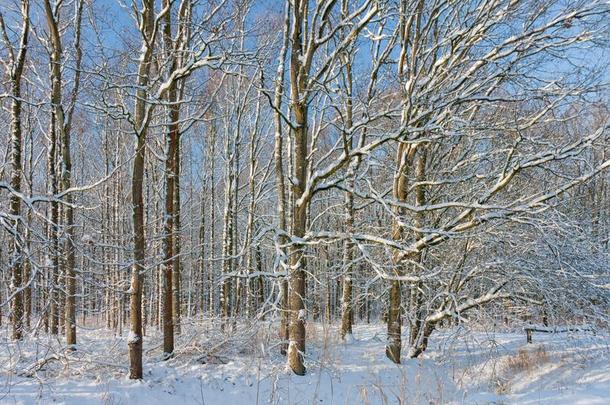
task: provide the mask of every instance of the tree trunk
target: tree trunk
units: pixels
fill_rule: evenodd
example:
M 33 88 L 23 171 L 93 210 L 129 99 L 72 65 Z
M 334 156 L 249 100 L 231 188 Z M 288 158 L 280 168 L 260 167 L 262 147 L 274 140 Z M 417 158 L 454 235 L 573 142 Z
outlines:
M 49 0 L 45 0 L 45 12 L 51 40 L 50 71 L 52 87 L 51 92 L 51 99 L 53 111 L 53 118 L 58 140 L 61 145 L 61 159 L 62 163 L 61 178 L 61 191 L 68 190 L 71 186 L 72 164 L 70 146 L 70 129 L 71 119 L 66 117 L 62 103 L 62 85 L 61 68 L 63 52 L 57 16 L 52 8 Z M 76 291 L 74 239 L 74 218 L 71 194 L 66 194 L 65 199 L 66 203 L 63 209 L 66 236 L 64 248 L 64 272 L 66 284 L 65 323 L 66 342 L 68 346 L 76 345 L 76 308 L 75 297 Z M 81 53 L 79 44 L 80 38 L 80 25 L 83 2 L 78 3 L 75 19 L 76 67 L 72 101 L 72 109 L 76 100 L 80 79 L 80 65 Z M 71 110 L 67 113 L 71 116 Z
M 410 342 L 411 346 L 417 345 L 421 331 L 424 314 L 422 310 L 422 282 L 414 282 L 410 289 L 409 310 L 411 322 L 410 327 Z M 415 205 L 422 206 L 426 204 L 425 195 L 425 188 L 422 184 L 425 180 L 425 173 L 427 157 L 427 147 L 421 144 L 417 149 L 417 157 L 415 165 L 415 174 L 417 185 L 415 188 Z M 414 220 L 415 228 L 420 229 L 425 229 L 425 220 L 424 213 L 416 213 Z M 421 253 L 414 254 L 412 260 L 416 262 L 421 262 L 423 257 Z M 424 236 L 420 231 L 415 231 L 415 239 L 418 240 Z M 417 266 L 412 266 L 414 270 L 413 274 L 418 273 Z
M 198 241 L 200 247 L 198 261 L 198 267 L 200 287 L 199 292 L 200 308 L 202 318 L 209 307 L 206 304 L 207 299 L 206 284 L 208 284 L 208 288 L 213 288 L 206 281 L 207 276 L 205 263 L 206 257 L 205 240 L 206 222 L 205 216 L 206 212 L 205 206 L 206 202 L 205 189 L 206 191 L 207 185 L 205 181 L 204 181 L 201 188 L 200 209 L 200 223 Z
M 14 295 L 12 301 L 12 338 L 17 341 L 23 338 L 23 299 L 22 284 L 23 242 L 20 232 L 19 218 L 21 214 L 21 198 L 15 194 L 21 192 L 22 174 L 22 133 L 21 110 L 21 81 L 24 68 L 29 32 L 29 0 L 21 0 L 21 12 L 23 20 L 18 55 L 13 54 L 15 50 L 8 42 L 10 65 L 11 117 L 11 174 L 10 185 L 15 192 L 11 193 L 10 200 L 11 229 L 12 235 L 9 242 L 11 283 L 10 293 Z M 5 38 L 8 38 L 2 14 L 0 14 L 0 25 Z
M 30 330 L 32 313 L 32 289 L 35 284 L 32 273 L 32 264 L 29 256 L 24 259 L 23 277 L 27 286 L 24 288 L 24 309 L 25 325 L 28 330 Z M 32 197 L 33 193 L 33 184 L 34 162 L 33 157 L 34 145 L 32 133 L 29 137 L 28 160 L 28 172 L 29 196 Z M 25 242 L 28 254 L 30 254 L 31 244 L 31 229 L 33 225 L 32 211 L 28 209 L 26 219 Z
M 304 299 L 306 295 L 305 286 L 305 275 L 303 251 L 305 246 L 293 241 L 290 248 L 289 262 L 291 271 L 289 282 L 289 297 L 290 319 L 289 334 L 288 365 L 296 375 L 304 375 L 306 371 L 303 361 L 303 355 L 305 351 L 305 326 L 306 314 Z M 308 161 L 308 142 L 307 107 L 298 100 L 298 94 L 293 94 L 294 114 L 297 126 L 293 131 L 294 141 L 294 176 L 296 180 L 292 186 L 292 235 L 296 238 L 301 238 L 306 234 L 307 204 L 303 201 L 299 202 L 304 192 L 304 188 L 307 181 L 306 172 Z M 293 50 L 292 59 L 293 63 L 298 63 L 298 50 Z M 296 65 L 292 65 L 291 70 L 297 69 Z M 293 27 L 296 32 L 300 30 Z
M 210 198 L 209 209 L 210 213 L 209 236 L 209 254 L 208 266 L 209 304 L 208 310 L 210 315 L 213 316 L 216 314 L 215 292 L 216 286 L 215 281 L 215 261 L 214 261 L 216 236 L 216 232 L 215 185 L 215 157 L 216 143 L 216 132 L 215 121 L 210 121 L 210 137 L 209 141 L 210 149 L 209 153 L 210 169 L 209 173 L 210 177 L 209 182 L 209 192 Z
M 398 278 L 404 274 L 403 268 L 404 266 L 400 257 L 400 251 L 395 251 L 393 260 L 394 268 L 393 275 L 396 279 L 391 280 L 389 295 L 389 302 L 387 316 L 387 331 L 386 356 L 395 363 L 399 364 L 401 355 L 402 303 L 401 293 L 402 283 Z M 408 193 L 408 172 L 414 149 L 404 144 L 400 144 L 397 153 L 397 168 L 394 179 L 393 190 L 393 196 L 398 201 L 405 201 Z M 398 217 L 403 213 L 401 209 L 397 207 L 394 210 L 395 217 L 392 227 L 392 237 L 395 241 L 403 239 L 403 230 Z
M 164 252 L 162 293 L 163 297 L 163 349 L 165 357 L 169 357 L 174 352 L 174 318 L 173 314 L 174 302 L 173 271 L 174 263 L 174 209 L 175 197 L 174 199 L 176 173 L 175 160 L 178 131 L 177 124 L 178 120 L 177 111 L 170 106 L 169 125 L 167 140 L 168 149 L 165 164 L 165 203 L 163 239 Z M 175 88 L 171 88 L 169 92 L 170 102 L 175 101 Z
M 225 141 L 225 160 L 226 158 L 225 170 L 227 178 L 225 186 L 223 224 L 223 242 L 222 247 L 223 279 L 220 297 L 220 301 L 222 321 L 221 326 L 223 331 L 227 332 L 232 310 L 231 300 L 232 298 L 233 282 L 234 260 L 232 256 L 233 252 L 233 238 L 234 234 L 233 229 L 233 213 L 235 178 L 233 159 L 236 158 L 235 143 L 232 143 L 227 133 Z
M 345 229 L 347 236 L 344 247 L 344 251 L 343 264 L 344 270 L 342 294 L 342 322 L 340 336 L 342 340 L 350 339 L 353 332 L 353 282 L 352 278 L 354 273 L 353 265 L 354 255 L 354 247 L 351 238 L 354 226 L 354 196 L 353 191 L 355 184 L 356 171 L 358 164 L 357 158 L 349 164 L 346 176 L 345 211 Z M 346 58 L 345 67 L 346 106 L 344 128 L 344 136 L 349 137 L 347 144 L 351 152 L 353 141 L 353 135 L 350 130 L 353 125 L 352 79 L 351 60 L 349 54 Z
M 280 113 L 283 93 L 284 89 L 285 61 L 289 42 L 290 12 L 290 2 L 286 2 L 284 20 L 283 42 L 278 59 L 279 61 L 276 76 L 274 103 L 276 110 L 274 113 L 274 157 L 276 185 L 278 200 L 277 206 L 279 235 L 278 239 L 280 254 L 282 258 L 282 264 L 286 265 L 284 258 L 286 257 L 286 252 L 284 247 L 287 241 L 284 235 L 287 231 L 286 210 L 286 200 L 285 191 L 283 157 L 284 151 L 282 129 L 282 119 Z M 284 356 L 287 352 L 289 331 L 288 329 L 289 323 L 288 300 L 288 280 L 286 276 L 280 282 L 280 325 L 279 336 L 282 341 L 280 345 L 280 351 Z M 285 270 L 285 266 L 279 270 Z
M 173 196 L 174 200 L 173 213 L 174 217 L 173 224 L 173 243 L 174 245 L 172 263 L 173 281 L 172 289 L 173 299 L 172 314 L 175 333 L 180 334 L 181 332 L 180 324 L 181 314 L 181 263 L 180 255 L 181 247 L 181 241 L 180 237 L 181 233 L 180 210 L 181 212 L 180 185 L 180 135 L 178 126 L 179 110 L 176 106 L 175 118 L 174 122 L 176 135 L 173 162 L 175 179 L 174 184 L 174 191 Z
M 134 124 L 137 137 L 136 152 L 134 157 L 132 177 L 132 188 L 131 192 L 132 198 L 134 253 L 134 261 L 131 274 L 130 297 L 130 335 L 128 341 L 129 348 L 130 368 L 129 379 L 141 379 L 143 375 L 142 364 L 142 349 L 143 345 L 142 328 L 141 293 L 142 276 L 145 269 L 145 243 L 143 187 L 145 160 L 145 148 L 148 123 L 145 118 L 147 93 L 145 89 L 148 84 L 152 55 L 154 20 L 154 0 L 144 0 L 141 20 L 142 52 L 138 69 L 138 87 L 134 104 Z

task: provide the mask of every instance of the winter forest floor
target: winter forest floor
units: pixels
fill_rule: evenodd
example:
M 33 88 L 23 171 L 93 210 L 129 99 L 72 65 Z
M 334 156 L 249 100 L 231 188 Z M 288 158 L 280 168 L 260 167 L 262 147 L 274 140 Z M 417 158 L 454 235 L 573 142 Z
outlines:
M 186 325 L 177 342 L 175 358 L 161 361 L 161 334 L 150 329 L 144 347 L 145 375 L 143 382 L 127 380 L 127 337 L 117 337 L 105 329 L 79 329 L 77 351 L 65 353 L 59 340 L 45 337 L 30 338 L 19 344 L 9 342 L 7 331 L 3 329 L 0 336 L 0 404 L 64 403 L 69 404 L 229 404 L 397 404 L 610 404 L 610 336 L 606 333 L 588 333 L 534 334 L 534 343 L 527 345 L 523 331 L 507 332 L 474 331 L 459 327 L 434 334 L 427 352 L 418 360 L 403 359 L 403 365 L 393 365 L 384 355 L 385 327 L 381 324 L 355 326 L 353 341 L 344 344 L 338 340 L 336 328 L 317 324 L 308 324 L 307 376 L 298 377 L 286 372 L 283 358 L 272 344 L 277 341 L 275 324 L 261 323 L 255 328 L 240 325 L 235 333 L 228 339 L 218 333 L 218 323 L 209 322 Z

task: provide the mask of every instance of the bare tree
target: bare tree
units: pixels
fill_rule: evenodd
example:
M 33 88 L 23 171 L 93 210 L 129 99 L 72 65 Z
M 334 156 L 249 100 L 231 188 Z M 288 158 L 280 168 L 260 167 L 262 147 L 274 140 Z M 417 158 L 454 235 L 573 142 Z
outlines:
M 340 165 L 330 172 L 309 174 L 310 164 L 309 104 L 314 96 L 314 83 L 324 77 L 338 60 L 343 51 L 354 41 L 358 34 L 378 12 L 378 5 L 372 1 L 364 1 L 342 16 L 336 26 L 332 25 L 330 16 L 338 2 L 330 0 L 318 3 L 311 12 L 307 1 L 295 1 L 290 11 L 291 28 L 290 73 L 290 102 L 291 112 L 294 119 L 291 123 L 291 168 L 290 173 L 291 189 L 289 201 L 291 216 L 290 234 L 292 238 L 289 256 L 290 279 L 289 284 L 289 299 L 290 317 L 288 359 L 288 366 L 298 375 L 304 375 L 303 354 L 305 350 L 305 328 L 306 312 L 304 302 L 305 294 L 305 259 L 303 250 L 305 246 L 299 240 L 305 236 L 308 210 L 316 183 L 331 175 L 348 161 L 342 159 Z M 313 70 L 314 60 L 322 46 L 330 43 L 338 29 L 349 24 L 350 28 L 322 58 L 317 69 Z
M 83 4 L 82 0 L 75 3 L 74 22 L 75 71 L 73 87 L 67 111 L 64 111 L 62 96 L 63 82 L 62 78 L 63 48 L 59 26 L 59 16 L 61 3 L 57 2 L 53 8 L 49 0 L 45 0 L 44 6 L 46 19 L 50 35 L 51 50 L 50 55 L 50 69 L 52 88 L 51 92 L 52 116 L 51 120 L 52 124 L 51 129 L 57 134 L 50 138 L 60 141 L 62 166 L 61 175 L 61 191 L 69 190 L 71 186 L 72 167 L 71 150 L 70 152 L 72 119 L 80 84 L 80 68 L 82 53 L 80 46 L 81 26 Z M 76 306 L 75 302 L 76 286 L 74 240 L 74 217 L 71 193 L 67 193 L 65 199 L 64 213 L 65 217 L 65 259 L 66 301 L 65 312 L 66 325 L 65 329 L 67 345 L 76 345 Z M 58 227 L 58 223 L 52 226 Z
M 22 109 L 21 90 L 21 82 L 25 66 L 30 26 L 30 19 L 29 15 L 30 5 L 28 0 L 21 0 L 21 29 L 18 48 L 13 45 L 9 38 L 2 13 L 0 13 L 0 29 L 2 30 L 3 40 L 8 51 L 9 60 L 6 66 L 10 78 L 11 98 L 11 147 L 10 151 L 11 161 L 11 178 L 10 182 L 11 190 L 9 217 L 2 220 L 3 224 L 11 235 L 9 249 L 10 255 L 12 309 L 12 339 L 19 340 L 23 338 L 23 285 L 22 272 L 24 243 L 21 233 L 22 228 L 21 209 L 21 197 L 17 194 L 21 192 L 23 169 L 22 155 L 23 143 L 21 113 Z

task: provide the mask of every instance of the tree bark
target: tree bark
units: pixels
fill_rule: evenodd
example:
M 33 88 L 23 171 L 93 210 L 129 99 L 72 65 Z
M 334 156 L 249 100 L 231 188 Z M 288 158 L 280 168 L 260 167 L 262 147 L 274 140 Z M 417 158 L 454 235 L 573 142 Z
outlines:
M 292 44 L 290 62 L 290 74 L 292 111 L 295 121 L 295 126 L 292 130 L 293 140 L 293 158 L 292 177 L 294 181 L 292 185 L 291 202 L 291 235 L 297 240 L 305 236 L 307 213 L 307 203 L 302 198 L 307 180 L 308 150 L 308 112 L 307 101 L 302 99 L 302 93 L 306 75 L 303 69 L 301 57 L 303 39 L 301 31 L 307 8 L 305 2 L 295 1 L 293 13 L 292 35 Z M 306 246 L 293 240 L 289 250 L 289 263 L 290 273 L 288 294 L 289 292 L 290 323 L 289 328 L 288 365 L 296 375 L 304 375 L 306 371 L 303 360 L 303 355 L 305 351 L 305 328 L 306 312 L 304 303 L 305 293 L 305 275 L 303 251 Z
M 164 244 L 163 281 L 162 287 L 163 303 L 163 348 L 165 356 L 169 357 L 174 351 L 174 289 L 174 273 L 173 269 L 174 265 L 174 220 L 175 216 L 174 209 L 175 197 L 174 199 L 176 172 L 175 162 L 178 131 L 177 125 L 178 119 L 177 109 L 170 107 L 169 126 L 167 141 L 168 149 L 165 164 L 165 192 L 164 233 L 163 246 Z M 176 88 L 172 88 L 169 92 L 169 96 L 170 102 L 174 101 Z
M 53 10 L 50 0 L 45 0 L 45 12 L 51 40 L 50 71 L 52 87 L 51 92 L 51 99 L 54 125 L 60 145 L 62 166 L 61 175 L 61 191 L 66 191 L 71 187 L 72 163 L 70 145 L 71 118 L 79 88 L 81 51 L 80 46 L 80 25 L 82 14 L 83 1 L 77 2 L 75 20 L 76 68 L 71 105 L 66 118 L 62 102 L 62 80 L 61 69 L 63 50 L 56 12 L 60 10 Z M 64 198 L 66 202 L 63 209 L 66 236 L 64 256 L 64 272 L 66 284 L 65 323 L 66 342 L 68 346 L 76 345 L 76 306 L 75 299 L 76 289 L 74 240 L 74 215 L 72 205 L 72 197 L 69 192 Z
M 134 104 L 134 124 L 137 138 L 135 155 L 133 163 L 132 182 L 132 209 L 134 248 L 134 262 L 132 267 L 130 289 L 130 335 L 128 340 L 130 364 L 129 379 L 141 379 L 143 375 L 142 364 L 142 349 L 143 345 L 142 326 L 141 293 L 141 287 L 145 265 L 145 241 L 143 187 L 145 160 L 145 148 L 148 123 L 145 116 L 146 112 L 146 88 L 148 84 L 152 55 L 154 20 L 154 0 L 143 0 L 143 7 L 141 19 L 142 52 L 138 69 L 137 81 L 138 87 Z
M 9 241 L 11 284 L 10 292 L 13 296 L 11 308 L 12 312 L 12 339 L 19 340 L 23 338 L 23 281 L 22 276 L 23 254 L 23 242 L 20 232 L 21 198 L 15 193 L 20 193 L 22 180 L 22 129 L 21 112 L 22 108 L 21 101 L 21 81 L 24 69 L 29 33 L 29 0 L 21 0 L 22 28 L 18 53 L 15 56 L 15 50 L 9 41 L 2 14 L 0 12 L 0 24 L 5 42 L 9 51 L 10 69 L 11 115 L 11 177 L 10 181 L 11 187 L 14 191 L 10 197 L 11 230 L 12 236 Z
M 357 158 L 350 162 L 346 175 L 345 210 L 345 229 L 347 236 L 344 246 L 344 251 L 343 264 L 344 270 L 342 294 L 342 320 L 340 336 L 342 340 L 349 339 L 353 333 L 353 320 L 354 316 L 353 309 L 353 281 L 354 267 L 353 263 L 354 257 L 354 245 L 351 238 L 354 229 L 354 191 L 356 171 L 359 161 Z M 345 63 L 345 79 L 346 101 L 344 131 L 344 137 L 348 138 L 346 143 L 347 149 L 347 154 L 351 151 L 353 143 L 353 135 L 351 131 L 353 124 L 352 76 L 351 61 L 351 56 L 347 55 Z
M 399 364 L 400 362 L 402 339 L 401 341 L 402 319 L 402 293 L 401 295 L 402 284 L 399 279 L 392 279 L 390 284 L 388 310 L 387 315 L 387 332 L 386 355 L 393 362 Z M 397 155 L 397 168 L 394 179 L 393 190 L 393 196 L 398 201 L 405 201 L 408 193 L 408 171 L 413 157 L 414 149 L 408 145 L 401 143 L 398 148 Z M 392 238 L 400 241 L 403 237 L 403 228 L 398 217 L 403 213 L 402 209 L 395 207 L 394 212 L 395 217 L 392 227 Z M 399 257 L 400 251 L 394 253 L 393 263 L 394 267 L 393 276 L 397 278 L 404 274 L 404 265 Z
M 173 298 L 172 316 L 175 333 L 180 334 L 181 332 L 180 322 L 181 316 L 181 260 L 180 256 L 181 250 L 181 223 L 180 219 L 181 213 L 180 182 L 180 135 L 178 126 L 179 112 L 179 108 L 176 106 L 175 119 L 174 123 L 176 135 L 174 153 L 174 174 L 175 176 L 173 197 L 174 201 L 173 213 L 174 217 L 173 224 L 173 241 L 174 245 L 172 262 L 173 282 L 172 290 Z
M 278 66 L 276 76 L 274 103 L 274 124 L 275 128 L 274 139 L 274 157 L 276 185 L 278 200 L 277 210 L 278 216 L 278 226 L 280 234 L 278 237 L 279 248 L 281 257 L 286 258 L 286 252 L 284 247 L 287 241 L 284 235 L 287 231 L 286 210 L 286 193 L 284 179 L 284 169 L 283 156 L 284 152 L 282 128 L 281 106 L 284 89 L 285 65 L 286 56 L 289 42 L 290 16 L 290 2 L 285 2 L 285 9 L 283 35 L 283 41 L 278 60 Z M 279 335 L 282 342 L 280 346 L 280 351 L 284 356 L 288 350 L 289 322 L 288 299 L 288 280 L 286 276 L 280 282 L 280 326 Z

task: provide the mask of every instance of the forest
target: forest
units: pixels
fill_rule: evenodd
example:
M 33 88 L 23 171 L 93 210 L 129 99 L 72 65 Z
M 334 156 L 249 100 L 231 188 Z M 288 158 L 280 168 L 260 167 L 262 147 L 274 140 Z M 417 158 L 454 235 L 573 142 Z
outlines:
M 601 399 L 610 397 L 610 64 L 610 4 L 605 0 L 0 0 L 0 403 L 167 403 L 180 397 L 184 403 L 221 403 L 232 397 L 240 403 L 488 403 L 527 403 L 515 383 L 525 373 L 568 359 L 602 367 L 600 386 L 581 386 L 582 398 L 554 392 L 549 401 L 586 399 L 598 388 Z M 584 361 L 574 354 L 583 350 L 596 354 Z M 450 366 L 469 376 L 458 380 Z

